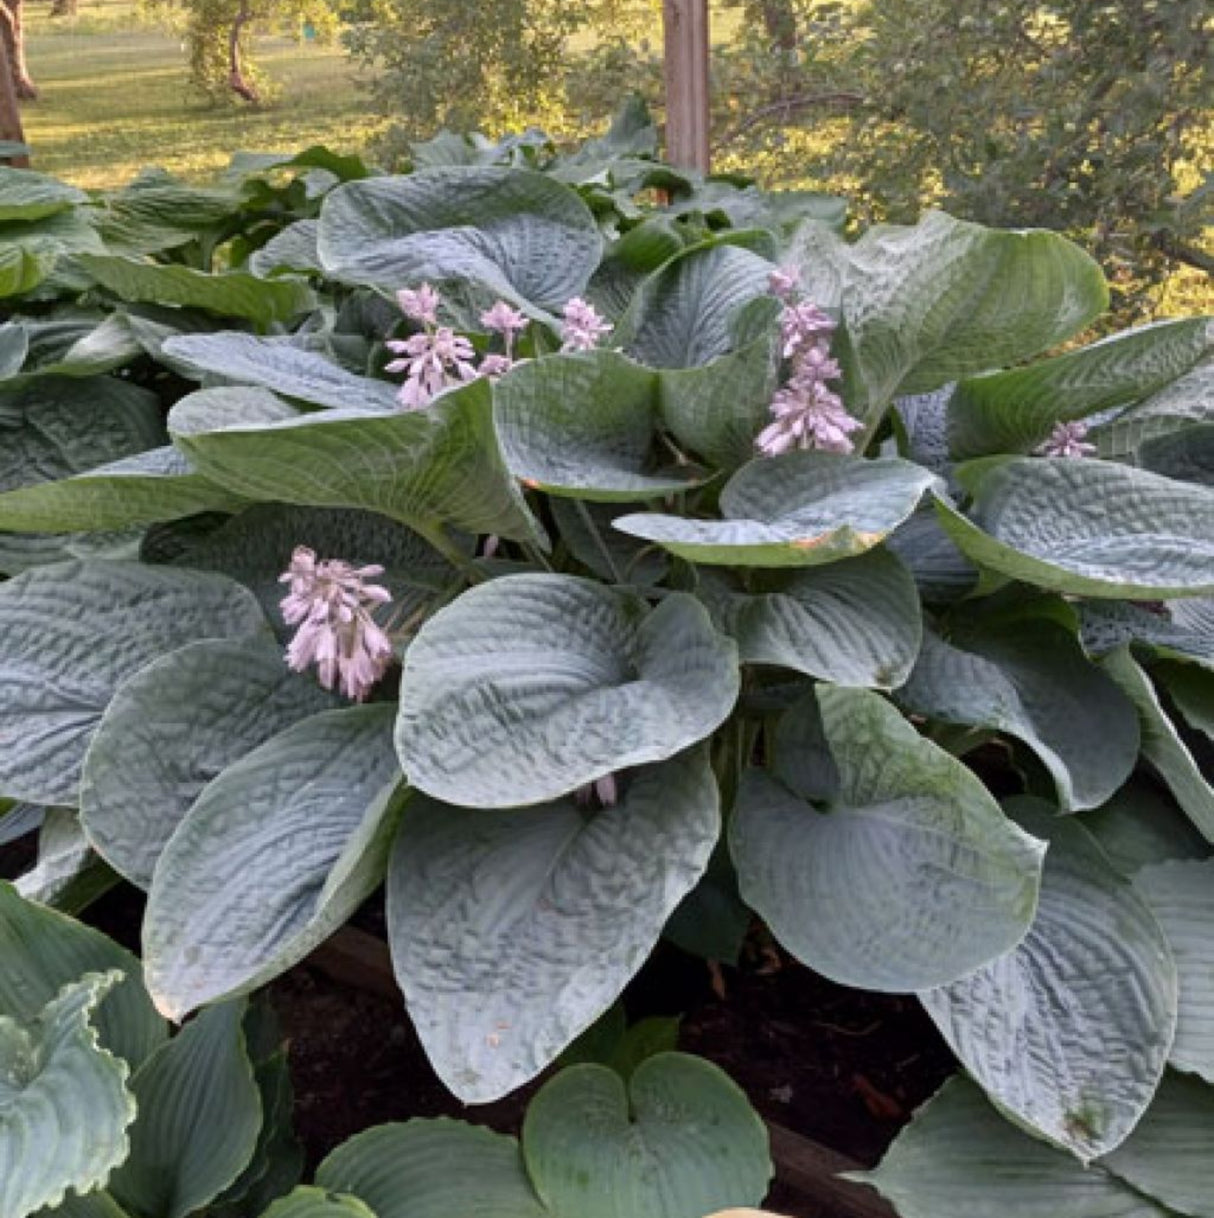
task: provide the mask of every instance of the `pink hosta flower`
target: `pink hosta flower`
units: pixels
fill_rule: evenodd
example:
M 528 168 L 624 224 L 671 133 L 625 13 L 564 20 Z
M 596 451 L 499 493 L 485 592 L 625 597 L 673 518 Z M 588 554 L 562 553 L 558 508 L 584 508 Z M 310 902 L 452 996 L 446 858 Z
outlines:
M 529 321 L 522 313 L 512 308 L 504 301 L 498 300 L 490 309 L 480 315 L 481 324 L 488 330 L 503 335 L 509 344 L 528 327 Z
M 292 669 L 301 672 L 316 664 L 321 685 L 330 690 L 337 684 L 344 695 L 356 701 L 364 700 L 392 662 L 393 650 L 390 639 L 371 617 L 372 609 L 393 599 L 385 587 L 365 582 L 384 573 L 378 564 L 356 568 L 341 560 L 318 560 L 314 551 L 301 545 L 294 550 L 289 568 L 278 580 L 291 588 L 280 606 L 285 622 L 299 627 L 287 650 L 286 659 Z
M 769 290 L 771 294 L 784 301 L 789 302 L 799 282 L 799 271 L 794 268 L 777 268 L 770 273 L 768 279 Z
M 836 328 L 834 321 L 823 311 L 809 301 L 786 305 L 781 320 L 781 330 L 783 345 L 782 356 L 795 362 L 814 351 L 829 353 L 830 340 Z
M 562 351 L 594 350 L 601 338 L 611 332 L 613 326 L 599 315 L 593 306 L 581 298 L 575 297 L 566 304 L 563 311 L 564 323 L 561 330 Z
M 407 377 L 398 394 L 399 403 L 408 410 L 422 409 L 440 392 L 447 387 L 472 380 L 478 375 L 472 361 L 476 355 L 470 341 L 445 326 L 412 336 L 405 340 L 391 340 L 386 343 L 389 350 L 402 357 L 385 365 L 389 373 L 405 372 Z
M 1081 420 L 1058 422 L 1047 440 L 1036 450 L 1037 454 L 1048 457 L 1073 459 L 1091 456 L 1097 452 L 1097 446 L 1086 441 L 1088 430 L 1087 424 Z
M 429 327 L 437 325 L 437 309 L 441 301 L 439 293 L 428 283 L 423 283 L 417 290 L 403 289 L 397 292 L 397 301 L 403 313 L 408 319 Z
M 756 446 L 763 455 L 774 456 L 795 449 L 812 449 L 848 454 L 855 448 L 849 434 L 862 428 L 863 424 L 848 413 L 838 395 L 826 387 L 823 381 L 802 376 L 793 380 L 775 394 L 770 408 L 774 421 L 760 433 L 756 440 Z
M 491 380 L 495 380 L 510 370 L 514 365 L 513 359 L 507 354 L 490 353 L 484 356 L 479 367 L 478 374 Z

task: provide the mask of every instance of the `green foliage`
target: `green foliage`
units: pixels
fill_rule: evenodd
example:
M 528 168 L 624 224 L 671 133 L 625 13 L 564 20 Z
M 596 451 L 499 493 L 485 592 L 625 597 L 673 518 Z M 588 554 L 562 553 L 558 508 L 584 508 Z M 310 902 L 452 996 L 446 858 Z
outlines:
M 918 996 L 975 1081 L 949 1084 L 870 1177 L 906 1215 L 1194 1212 L 1209 1168 L 1178 1130 L 1210 1109 L 1209 870 L 1214 822 L 1208 739 L 1214 717 L 1214 494 L 1201 461 L 1169 462 L 1164 445 L 1201 457 L 1211 422 L 1209 329 L 1201 320 L 1147 328 L 1057 355 L 1107 302 L 1094 262 L 1056 233 L 994 231 L 942 214 L 844 239 L 838 201 L 682 174 L 654 160 L 655 131 L 631 104 L 605 137 L 572 154 L 447 136 L 418 149 L 419 169 L 394 178 L 316 148 L 294 159 L 239 157 L 226 184 L 196 191 L 156 175 L 92 204 L 46 184 L 0 183 L 14 233 L 39 236 L 29 280 L 10 285 L 0 343 L 0 422 L 15 460 L 0 463 L 0 799 L 44 804 L 42 861 L 25 886 L 72 905 L 93 850 L 149 891 L 143 933 L 147 986 L 165 1013 L 205 1012 L 171 1041 L 129 978 L 104 999 L 80 978 L 134 965 L 60 916 L 0 891 L 13 942 L 47 941 L 0 972 L 4 1043 L 17 1056 L 58 1028 L 72 1053 L 88 1050 L 84 1010 L 95 998 L 111 1133 L 104 1163 L 66 1157 L 45 1188 L 91 1183 L 119 1159 L 124 1093 L 142 1105 L 99 1214 L 253 1213 L 281 1194 L 282 1066 L 238 1003 L 312 950 L 386 880 L 389 936 L 402 988 L 437 1071 L 461 1100 L 496 1099 L 539 1075 L 610 1010 L 664 931 L 690 942 L 676 910 L 756 911 L 790 954 L 841 983 Z M 340 1149 L 275 1212 L 680 1218 L 761 1201 L 769 1170 L 761 1127 L 737 1090 L 705 1062 L 637 1052 L 625 1072 L 582 1063 L 545 1083 L 517 1142 L 442 1121 L 374 1129 Z M 420 394 L 421 370 L 407 367 L 408 396 L 384 366 L 445 345 L 449 378 Z M 226 1119 L 198 1123 L 171 1100 L 198 1071 Z M 781 303 L 767 289 L 777 263 L 800 269 L 802 300 Z M 377 572 L 312 574 L 302 548 Z M 788 378 L 816 369 L 819 413 L 806 412 Z M 381 641 L 369 674 L 333 693 L 369 639 Z M 587 300 L 598 310 L 598 336 L 571 341 Z

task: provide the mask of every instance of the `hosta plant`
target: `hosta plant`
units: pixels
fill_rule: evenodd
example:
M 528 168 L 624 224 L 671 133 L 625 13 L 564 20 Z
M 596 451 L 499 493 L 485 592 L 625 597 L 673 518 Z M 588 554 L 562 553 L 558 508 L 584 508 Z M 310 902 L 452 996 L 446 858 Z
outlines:
M 413 174 L 324 180 L 310 205 L 251 256 L 229 242 L 221 273 L 121 253 L 56 255 L 56 281 L 96 320 L 68 349 L 38 356 L 43 314 L 33 300 L 0 334 L 11 350 L 0 407 L 19 457 L 0 473 L 0 795 L 49 810 L 114 872 L 146 890 L 144 977 L 158 1009 L 173 1020 L 251 992 L 302 959 L 385 883 L 389 939 L 404 1000 L 436 1071 L 460 1099 L 487 1102 L 536 1077 L 612 1005 L 662 935 L 727 959 L 756 913 L 793 957 L 839 983 L 918 997 L 968 1073 L 933 1100 L 871 1178 L 905 1215 L 1081 1213 L 1210 1213 L 1201 1148 L 1169 1132 L 1211 1126 L 1214 788 L 1214 456 L 1209 323 L 1173 320 L 1082 345 L 1107 296 L 1092 260 L 1053 233 L 992 231 L 937 215 L 844 240 L 828 201 L 666 175 L 618 125 L 611 138 L 536 171 L 516 145 L 422 148 Z M 560 1211 L 537 1176 L 524 1131 L 523 1160 L 541 1204 Z

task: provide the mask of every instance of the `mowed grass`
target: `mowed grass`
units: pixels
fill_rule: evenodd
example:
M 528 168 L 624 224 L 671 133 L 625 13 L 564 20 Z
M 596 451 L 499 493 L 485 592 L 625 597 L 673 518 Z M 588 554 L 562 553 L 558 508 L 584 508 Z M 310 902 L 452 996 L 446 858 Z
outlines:
M 23 120 L 36 168 L 86 188 L 119 187 L 146 166 L 159 165 L 190 181 L 211 179 L 237 150 L 296 151 L 316 143 L 327 143 L 342 152 L 360 152 L 378 128 L 354 69 L 340 48 L 280 37 L 260 38 L 257 58 L 278 92 L 273 104 L 264 108 L 210 104 L 191 87 L 182 38 L 166 29 L 140 24 L 130 6 L 83 1 L 76 25 L 37 21 L 30 37 L 29 62 L 43 96 L 23 109 Z

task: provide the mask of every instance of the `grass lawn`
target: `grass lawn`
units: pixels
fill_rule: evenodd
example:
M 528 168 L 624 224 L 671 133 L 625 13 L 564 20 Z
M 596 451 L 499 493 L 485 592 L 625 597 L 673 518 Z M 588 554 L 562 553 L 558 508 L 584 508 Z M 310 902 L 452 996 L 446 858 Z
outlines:
M 130 5 L 84 0 L 77 24 L 48 21 L 35 9 L 28 59 L 43 96 L 22 110 L 27 138 L 33 147 L 35 168 L 85 187 L 118 187 L 147 165 L 160 165 L 187 179 L 202 180 L 223 168 L 237 149 L 265 151 L 294 150 L 325 142 L 344 152 L 359 151 L 376 129 L 355 72 L 339 46 L 324 47 L 283 38 L 263 38 L 258 45 L 258 60 L 280 91 L 274 104 L 264 109 L 210 105 L 191 89 L 181 38 L 169 30 L 138 23 Z

